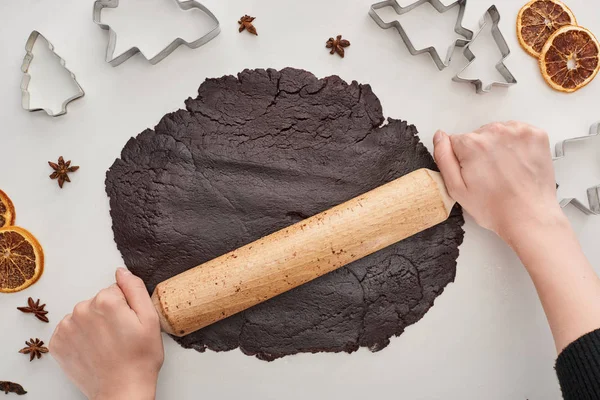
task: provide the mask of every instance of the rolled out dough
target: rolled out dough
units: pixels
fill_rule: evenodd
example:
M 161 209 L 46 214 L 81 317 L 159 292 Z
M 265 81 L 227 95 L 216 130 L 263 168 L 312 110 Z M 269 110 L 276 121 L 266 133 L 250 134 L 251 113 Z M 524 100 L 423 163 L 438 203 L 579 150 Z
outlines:
M 321 80 L 306 71 L 288 68 L 283 70 L 246 70 L 238 75 L 206 80 L 200 87 L 197 98 L 186 100 L 186 109 L 165 115 L 154 130 L 147 130 L 130 140 L 107 174 L 106 188 L 110 201 L 115 239 L 127 266 L 145 281 L 150 292 L 161 281 L 261 237 L 347 200 L 419 168 L 436 168 L 433 158 L 419 140 L 416 128 L 403 121 L 391 119 L 385 124 L 380 102 L 368 85 L 348 84 L 335 75 Z M 269 360 L 301 352 L 352 352 L 363 346 L 377 352 L 387 346 L 392 336 L 401 334 L 405 328 L 421 319 L 447 284 L 454 280 L 459 247 L 464 237 L 462 211 L 457 206 L 448 221 L 323 277 L 197 332 L 176 340 L 186 348 L 221 351 L 239 348 L 246 354 Z

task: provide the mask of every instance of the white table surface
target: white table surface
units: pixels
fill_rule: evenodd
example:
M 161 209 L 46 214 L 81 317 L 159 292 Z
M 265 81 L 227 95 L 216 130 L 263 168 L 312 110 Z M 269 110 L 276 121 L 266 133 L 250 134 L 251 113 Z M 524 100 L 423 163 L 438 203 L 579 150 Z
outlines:
M 521 119 L 549 130 L 552 143 L 586 134 L 589 126 L 599 118 L 600 79 L 572 96 L 554 92 L 542 81 L 535 60 L 519 48 L 514 30 L 515 17 L 524 0 L 504 0 L 497 2 L 503 18 L 501 26 L 513 52 L 507 63 L 520 82 L 517 86 L 479 97 L 469 85 L 451 82 L 456 65 L 440 73 L 428 56 L 411 57 L 396 32 L 380 30 L 367 15 L 370 0 L 208 0 L 204 2 L 222 21 L 222 34 L 199 50 L 179 49 L 155 67 L 138 55 L 115 69 L 103 61 L 108 34 L 92 23 L 92 0 L 22 0 L 1 2 L 0 112 L 1 136 L 0 186 L 17 204 L 17 223 L 33 232 L 43 244 L 47 259 L 45 273 L 38 283 L 22 293 L 0 296 L 0 379 L 20 382 L 28 389 L 28 399 L 79 399 L 83 396 L 71 385 L 51 357 L 29 363 L 26 357 L 17 353 L 29 336 L 49 340 L 55 324 L 79 301 L 88 298 L 112 282 L 114 270 L 123 263 L 113 241 L 108 201 L 104 188 L 105 173 L 130 137 L 155 124 L 163 114 L 179 109 L 205 78 L 234 74 L 246 68 L 291 66 L 307 69 L 321 77 L 336 73 L 347 80 L 370 83 L 382 102 L 385 115 L 414 122 L 428 148 L 436 128 L 462 133 L 494 120 Z M 460 250 L 456 282 L 449 285 L 426 316 L 383 351 L 374 354 L 362 349 L 353 355 L 339 354 L 298 355 L 267 363 L 238 352 L 202 354 L 183 349 L 165 335 L 166 359 L 159 381 L 158 399 L 364 399 L 560 399 L 554 370 L 555 350 L 545 317 L 528 276 L 513 253 L 494 235 L 480 228 L 467 216 L 465 241 Z M 33 29 L 39 29 L 55 46 L 88 94 L 70 107 L 68 115 L 53 120 L 42 113 L 27 113 L 21 109 L 20 70 L 26 38 Z M 600 234 L 600 218 L 584 216 L 572 208 L 566 209 L 593 264 L 600 265 L 600 248 L 593 242 Z M 82 167 L 62 191 L 48 176 L 47 160 L 56 160 L 60 154 Z M 600 35 L 600 12 L 591 0 L 568 0 L 580 22 Z M 30 296 L 47 301 L 51 323 L 47 325 L 14 310 Z M 344 60 L 329 55 L 323 47 L 327 38 L 342 32 L 352 43 Z M 464 24 L 473 29 L 491 2 L 484 0 L 469 0 Z M 246 12 L 257 17 L 258 37 L 237 33 L 237 19 Z M 564 186 L 589 186 L 585 176 L 571 174 Z M 593 158 L 575 157 L 577 168 L 598 166 Z M 418 32 L 426 39 L 431 29 L 424 24 Z M 161 46 L 151 36 L 149 46 Z M 457 55 L 457 66 L 465 62 Z

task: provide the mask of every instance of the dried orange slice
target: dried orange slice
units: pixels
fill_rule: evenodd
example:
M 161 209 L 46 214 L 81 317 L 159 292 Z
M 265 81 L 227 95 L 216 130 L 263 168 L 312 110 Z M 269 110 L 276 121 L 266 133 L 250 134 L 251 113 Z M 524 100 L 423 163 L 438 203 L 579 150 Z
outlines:
M 8 196 L 0 189 L 0 228 L 7 226 L 13 225 L 15 221 L 16 215 L 14 207 L 12 202 Z
M 518 14 L 517 23 L 517 36 L 522 47 L 531 55 L 535 57 L 539 57 L 541 50 L 551 35 L 559 29 L 564 26 L 577 24 L 575 16 L 569 8 L 559 0 L 532 0 L 523 7 Z
M 553 89 L 570 93 L 576 91 L 590 83 L 595 77 L 600 69 L 600 45 L 594 35 L 584 27 L 568 26 L 558 30 L 549 38 L 540 55 L 540 67 L 545 80 Z
M 31 233 L 20 227 L 11 226 L 0 229 L 0 292 L 8 293 L 21 291 L 35 283 L 43 273 L 44 261 L 43 251 L 38 241 Z

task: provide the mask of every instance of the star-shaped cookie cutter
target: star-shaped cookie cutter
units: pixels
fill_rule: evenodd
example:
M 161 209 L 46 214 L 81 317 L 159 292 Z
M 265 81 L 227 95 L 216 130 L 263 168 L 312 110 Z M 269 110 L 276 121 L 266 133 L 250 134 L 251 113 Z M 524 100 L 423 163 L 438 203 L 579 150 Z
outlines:
M 415 56 L 428 52 L 440 71 L 449 66 L 455 48 L 467 46 L 473 37 L 473 32 L 463 27 L 462 23 L 465 12 L 467 0 L 459 0 L 447 6 L 443 4 L 440 0 L 419 0 L 405 7 L 401 7 L 396 0 L 386 0 L 372 5 L 370 9 L 369 14 L 378 25 L 383 29 L 396 28 L 407 47 L 411 55 Z M 392 7 L 398 15 L 403 15 L 412 11 L 425 3 L 429 3 L 438 13 L 444 13 L 456 7 L 460 7 L 454 31 L 465 39 L 456 39 L 449 48 L 444 60 L 443 61 L 436 49 L 432 46 L 422 49 L 416 49 L 407 33 L 402 25 L 397 19 L 391 22 L 386 22 L 378 15 L 377 10 L 386 7 Z
M 504 62 L 511 52 L 509 46 L 499 28 L 500 14 L 496 6 L 494 5 L 489 8 L 481 19 L 479 24 L 480 28 L 473 38 L 471 42 L 465 46 L 463 53 L 469 62 L 458 74 L 453 77 L 453 81 L 458 82 L 470 83 L 474 85 L 478 94 L 485 93 L 489 93 L 493 87 L 508 87 L 517 83 L 516 79 L 506 66 Z M 504 82 L 496 81 L 484 86 L 482 79 L 466 79 L 461 76 L 473 63 L 476 58 L 475 54 L 471 51 L 470 47 L 484 30 L 488 24 L 491 20 L 491 34 L 498 47 L 502 56 L 501 60 L 497 63 L 495 67 L 505 80 Z
M 140 53 L 153 65 L 157 64 L 172 53 L 175 49 L 181 45 L 185 45 L 193 50 L 207 43 L 220 34 L 220 22 L 210 10 L 200 3 L 194 0 L 190 0 L 184 1 L 174 0 L 183 11 L 194 9 L 199 9 L 214 21 L 215 25 L 208 33 L 196 40 L 189 42 L 179 37 L 174 40 L 165 48 L 150 59 L 137 47 L 133 47 L 121 54 L 115 57 L 114 54 L 116 46 L 117 34 L 110 26 L 101 22 L 101 13 L 104 8 L 117 8 L 119 4 L 119 0 L 98 0 L 94 2 L 93 17 L 93 21 L 103 29 L 109 31 L 109 40 L 106 52 L 106 61 L 114 67 L 119 65 L 138 53 Z
M 588 205 L 584 204 L 575 198 L 566 198 L 560 200 L 560 206 L 564 207 L 571 204 L 584 213 L 588 215 L 600 215 L 600 185 L 598 185 L 587 189 Z M 560 159 L 566 156 L 566 152 L 565 148 L 568 143 L 579 141 L 589 140 L 600 136 L 600 121 L 591 126 L 589 135 L 565 140 L 557 144 L 555 150 L 556 156 L 554 160 Z
M 48 115 L 52 117 L 57 117 L 66 114 L 68 104 L 80 98 L 84 97 L 85 93 L 81 86 L 79 84 L 74 74 L 66 66 L 66 61 L 55 52 L 54 47 L 51 42 L 47 39 L 39 32 L 34 30 L 30 35 L 25 46 L 26 53 L 21 68 L 23 75 L 21 86 L 22 98 L 22 108 L 30 112 L 43 111 Z M 30 65 L 34 58 L 33 49 L 36 41 L 40 38 L 46 42 L 51 52 L 58 58 L 61 65 L 70 75 L 71 78 L 77 88 L 77 94 L 67 99 L 62 103 L 60 112 L 55 114 L 52 110 L 45 108 L 30 108 L 30 93 L 28 89 L 31 78 L 29 71 Z

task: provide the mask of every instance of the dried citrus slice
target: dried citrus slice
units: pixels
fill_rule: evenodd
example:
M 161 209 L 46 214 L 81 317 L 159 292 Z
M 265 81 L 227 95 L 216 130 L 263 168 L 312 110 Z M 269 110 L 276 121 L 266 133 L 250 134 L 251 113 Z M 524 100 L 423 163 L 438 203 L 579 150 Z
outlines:
M 564 26 L 577 24 L 575 16 L 567 6 L 558 0 L 532 0 L 523 7 L 518 14 L 517 23 L 517 36 L 522 47 L 530 54 L 535 57 L 539 57 L 541 50 L 551 35 L 559 29 Z
M 0 189 L 0 228 L 7 226 L 13 225 L 15 221 L 16 213 L 12 202 L 8 196 Z
M 585 86 L 593 80 L 600 69 L 599 55 L 600 51 L 600 45 L 594 35 L 584 27 L 568 26 L 560 29 L 549 38 L 540 55 L 540 67 L 545 80 L 553 89 L 571 93 Z
M 43 251 L 38 241 L 31 233 L 20 227 L 11 226 L 0 229 L 0 292 L 8 293 L 20 291 L 32 285 L 39 279 L 43 272 L 44 260 Z

